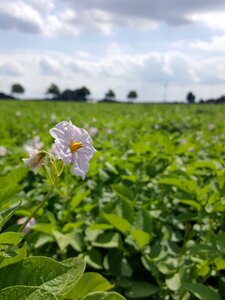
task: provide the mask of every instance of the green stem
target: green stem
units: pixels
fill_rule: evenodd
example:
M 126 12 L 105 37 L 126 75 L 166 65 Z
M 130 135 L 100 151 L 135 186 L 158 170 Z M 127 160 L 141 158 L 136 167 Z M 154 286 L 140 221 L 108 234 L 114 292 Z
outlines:
M 22 232 L 25 227 L 29 222 L 36 214 L 44 205 L 46 203 L 50 196 L 54 188 L 54 184 L 53 186 L 52 184 L 48 192 L 44 197 L 43 199 L 31 214 L 27 219 L 21 226 L 19 230 L 19 232 Z
M 43 167 L 51 184 L 51 185 L 55 185 L 54 184 L 52 177 L 49 172 L 46 166 L 45 165 L 44 163 Z

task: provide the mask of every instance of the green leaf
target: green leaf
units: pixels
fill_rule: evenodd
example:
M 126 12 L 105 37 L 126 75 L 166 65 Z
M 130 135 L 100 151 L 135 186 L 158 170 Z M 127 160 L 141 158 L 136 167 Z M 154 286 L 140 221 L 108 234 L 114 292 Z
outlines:
M 28 172 L 26 168 L 22 167 L 18 168 L 16 168 L 10 171 L 6 176 L 2 177 L 1 176 L 0 185 L 1 188 L 7 185 L 10 185 L 18 183 L 25 177 Z
M 96 241 L 95 241 L 91 244 L 96 247 L 107 248 L 118 248 L 120 246 L 121 242 L 121 238 L 119 234 L 120 233 L 109 232 L 105 232 L 97 237 Z
M 112 229 L 113 227 L 113 226 L 109 224 L 99 223 L 95 223 L 91 225 L 90 224 L 89 229 L 94 230 L 105 230 Z
M 150 239 L 150 234 L 141 230 L 130 229 L 129 232 L 136 242 L 139 248 L 141 248 L 146 245 L 149 244 L 151 237 Z
M 225 270 L 225 260 L 219 257 L 215 258 L 214 262 L 216 266 L 217 270 Z
M 126 294 L 126 296 L 133 299 L 134 298 L 143 298 L 148 297 L 154 294 L 158 291 L 158 287 L 155 286 L 147 282 L 143 281 L 134 281 L 131 286 L 128 290 Z
M 13 232 L 5 232 L 0 234 L 0 245 L 16 245 L 23 239 L 24 235 L 23 233 Z
M 196 283 L 184 283 L 183 286 L 185 289 L 189 291 L 195 296 L 199 299 L 204 300 L 222 300 L 219 294 L 214 290 L 213 289 L 206 286 L 202 284 Z
M 104 277 L 97 273 L 94 273 L 90 272 L 88 273 L 84 273 L 78 282 L 70 292 L 66 294 L 66 297 L 70 297 L 76 300 L 78 300 L 87 295 L 88 293 L 98 291 L 104 291 L 108 290 L 112 288 L 112 286 Z
M 80 234 L 78 233 L 73 232 L 65 234 L 62 233 L 56 230 L 53 230 L 53 236 L 54 236 L 61 251 L 65 251 L 68 246 L 71 245 L 76 251 L 81 252 L 83 247 L 83 245 Z
M 85 262 L 92 267 L 96 269 L 102 269 L 102 257 L 101 253 L 98 249 L 94 248 L 92 249 L 86 253 L 85 258 Z
M 180 277 L 178 273 L 175 274 L 171 277 L 165 280 L 167 286 L 170 290 L 175 291 L 179 290 L 181 286 L 181 284 Z
M 104 218 L 106 220 L 117 229 L 123 233 L 126 233 L 130 227 L 131 225 L 127 220 L 115 214 L 110 214 L 102 213 L 102 215 Z
M 56 229 L 56 226 L 54 224 L 46 223 L 39 223 L 37 224 L 36 224 L 32 226 L 32 230 L 33 230 L 44 233 L 48 235 L 52 235 L 54 229 Z
M 73 197 L 70 206 L 71 204 L 71 210 L 73 210 L 78 207 L 81 203 L 81 202 L 85 200 L 86 197 L 90 194 L 90 190 L 86 190 L 88 191 L 83 191 L 78 193 Z
M 225 253 L 225 233 L 220 234 L 217 238 L 216 241 L 217 248 L 220 250 L 218 251 L 221 251 L 223 253 Z
M 5 267 L 1 268 L 0 277 L 0 290 L 10 286 L 19 285 L 34 286 L 46 289 L 51 292 L 56 294 L 61 294 L 69 291 L 80 278 L 84 271 L 84 263 L 83 259 L 77 258 L 73 258 L 65 260 L 61 263 L 54 260 L 50 258 L 39 256 L 41 257 L 29 257 L 21 261 L 14 264 L 9 265 Z
M 5 208 L 3 207 L 7 207 L 7 201 L 5 201 L 11 198 L 21 190 L 23 188 L 20 185 L 16 184 L 11 184 L 13 185 L 9 185 L 1 188 L 0 191 L 0 207 Z
M 129 202 L 134 200 L 134 196 L 130 189 L 126 186 L 121 183 L 119 184 L 115 184 L 113 185 L 113 189 L 117 194 L 119 196 L 124 199 L 128 200 Z
M 201 205 L 196 201 L 188 199 L 179 199 L 179 202 L 186 205 L 196 208 L 198 210 L 202 209 L 201 208 Z
M 175 186 L 182 191 L 186 192 L 190 194 L 196 194 L 197 186 L 196 182 L 195 181 L 186 179 L 182 177 L 178 178 L 169 177 L 167 178 L 162 178 L 158 180 L 159 185 L 160 184 L 172 186 Z
M 26 258 L 27 256 L 27 247 L 25 243 L 21 248 L 16 249 L 16 255 L 12 257 L 4 257 L 1 263 L 0 264 L 0 268 L 1 268 L 10 264 L 13 264 L 22 260 Z
M 54 294 L 47 290 L 40 288 L 35 287 L 19 286 L 11 286 L 13 287 L 9 287 L 2 290 L 0 294 L 0 300 L 44 300 L 42 299 L 49 300 L 56 300 L 58 299 Z
M 90 293 L 86 296 L 81 299 L 82 300 L 126 300 L 123 296 L 115 292 L 108 292 L 110 293 L 104 292 L 92 292 L 94 293 Z
M 1 231 L 3 227 L 6 223 L 13 215 L 16 210 L 20 205 L 20 202 L 19 204 L 12 208 L 5 210 L 0 213 L 0 231 Z

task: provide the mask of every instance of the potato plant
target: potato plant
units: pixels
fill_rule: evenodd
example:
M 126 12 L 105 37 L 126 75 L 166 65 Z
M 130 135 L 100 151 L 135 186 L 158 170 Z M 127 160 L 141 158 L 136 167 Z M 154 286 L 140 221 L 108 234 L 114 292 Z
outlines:
M 1 101 L 0 106 L 0 147 L 4 147 L 0 153 L 0 195 L 1 227 L 0 241 L 1 247 L 0 266 L 1 288 L 7 296 L 13 288 L 14 294 L 34 295 L 39 299 L 39 293 L 46 293 L 45 299 L 56 299 L 60 297 L 75 299 L 128 299 L 159 299 L 190 300 L 194 299 L 215 300 L 225 298 L 225 211 L 225 107 L 221 105 L 187 105 L 109 104 L 13 101 Z M 86 129 L 92 137 L 95 147 L 97 151 L 90 163 L 90 168 L 85 179 L 72 175 L 70 167 L 66 167 L 48 201 L 35 217 L 35 221 L 24 234 L 18 232 L 18 220 L 29 216 L 48 189 L 49 181 L 42 169 L 36 175 L 23 165 L 22 159 L 26 156 L 24 148 L 28 145 L 38 145 L 47 149 L 52 149 L 53 138 L 49 135 L 49 129 L 62 120 L 70 120 L 78 126 Z M 40 273 L 35 280 L 35 271 L 29 271 L 32 276 L 28 279 L 25 274 L 17 275 L 29 267 L 45 272 L 43 268 L 34 265 L 40 260 L 40 266 L 54 265 L 64 283 L 68 283 L 54 291 L 57 280 L 57 272 L 51 271 L 52 278 L 43 279 L 40 284 Z M 17 274 L 9 282 L 5 280 L 10 272 Z M 78 273 L 73 272 L 73 268 L 80 268 Z M 5 241 L 10 238 L 9 246 Z M 22 291 L 20 286 L 27 286 Z M 84 262 L 87 268 L 84 273 Z

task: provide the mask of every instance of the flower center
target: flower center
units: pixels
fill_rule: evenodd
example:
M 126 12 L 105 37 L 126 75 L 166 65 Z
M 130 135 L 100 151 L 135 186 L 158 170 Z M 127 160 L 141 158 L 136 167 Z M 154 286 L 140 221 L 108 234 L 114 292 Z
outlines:
M 75 142 L 71 144 L 70 147 L 71 151 L 74 152 L 81 148 L 82 147 L 83 147 L 82 143 L 80 142 Z

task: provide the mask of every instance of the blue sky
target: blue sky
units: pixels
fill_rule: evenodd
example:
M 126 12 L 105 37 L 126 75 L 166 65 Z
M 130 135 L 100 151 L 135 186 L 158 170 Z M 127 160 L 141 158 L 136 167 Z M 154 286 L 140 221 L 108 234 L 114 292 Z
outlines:
M 206 99 L 212 97 L 218 97 L 225 93 L 225 0 L 219 0 L 124 0 L 28 0 L 0 0 L 0 91 L 8 93 L 13 82 L 20 82 L 26 89 L 25 98 L 36 98 L 43 97 L 47 88 L 52 82 L 57 84 L 62 91 L 67 88 L 74 89 L 85 85 L 90 89 L 92 98 L 101 100 L 108 89 L 114 89 L 117 99 L 125 100 L 129 90 L 134 89 L 138 92 L 139 100 L 161 101 L 166 97 L 167 101 L 175 100 L 184 101 L 187 91 L 192 90 L 198 99 Z

